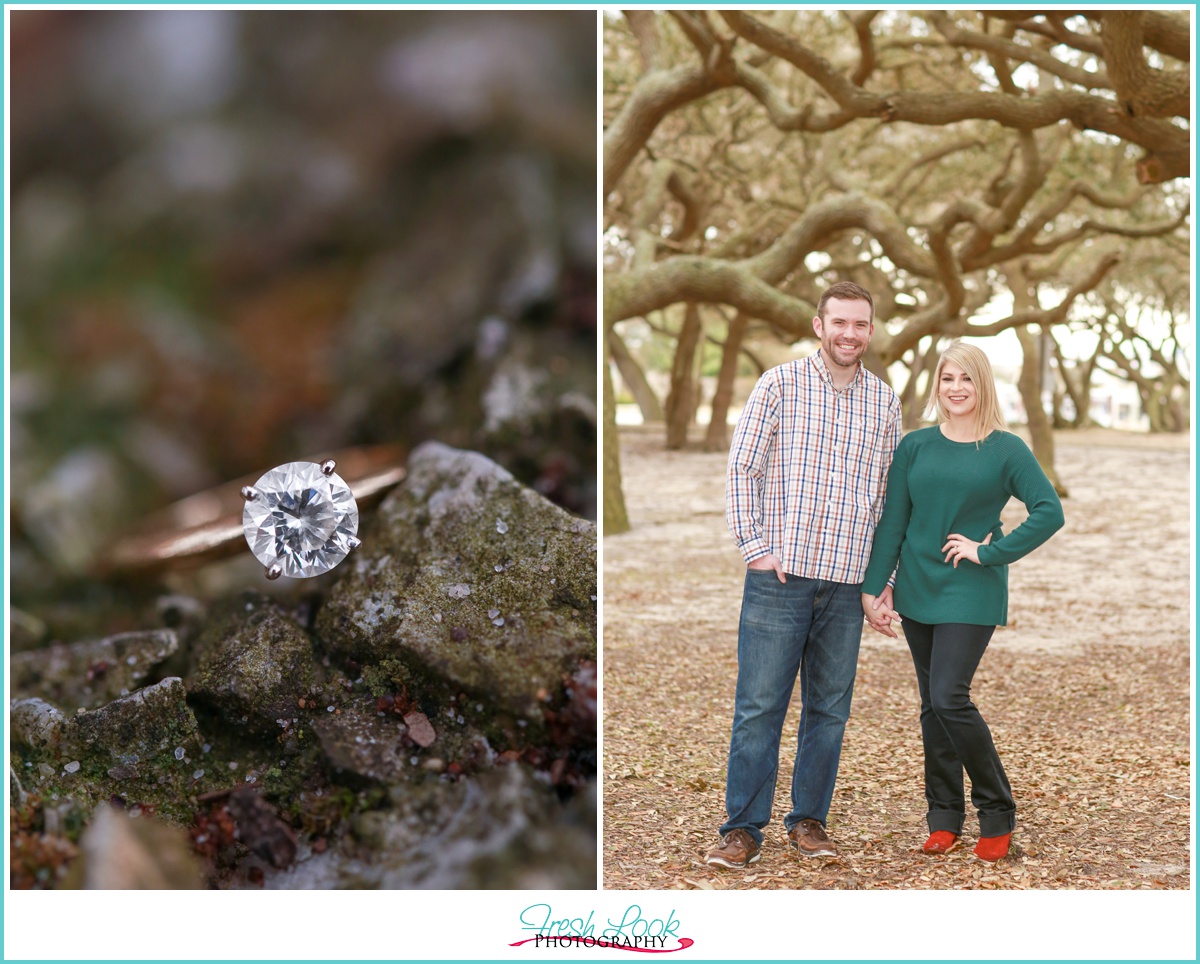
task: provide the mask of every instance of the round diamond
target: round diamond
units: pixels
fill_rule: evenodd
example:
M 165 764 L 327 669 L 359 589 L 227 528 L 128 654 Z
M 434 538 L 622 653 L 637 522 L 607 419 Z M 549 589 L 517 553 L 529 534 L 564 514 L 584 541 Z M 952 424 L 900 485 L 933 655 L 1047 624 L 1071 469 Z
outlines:
M 257 493 L 245 503 L 243 518 L 244 531 L 251 551 L 268 570 L 278 564 L 284 575 L 295 578 L 313 577 L 332 569 L 357 545 L 358 509 L 349 488 L 337 473 L 323 474 L 320 464 L 309 462 L 292 462 L 277 467 L 264 474 L 253 486 Z

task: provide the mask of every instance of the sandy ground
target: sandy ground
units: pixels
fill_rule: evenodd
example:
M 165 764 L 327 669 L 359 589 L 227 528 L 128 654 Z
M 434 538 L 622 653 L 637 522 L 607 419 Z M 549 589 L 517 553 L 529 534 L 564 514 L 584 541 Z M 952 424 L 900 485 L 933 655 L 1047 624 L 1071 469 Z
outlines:
M 976 826 L 969 814 L 964 849 L 931 862 L 917 853 L 924 834 L 916 689 L 906 646 L 865 630 L 855 697 L 830 824 L 843 852 L 838 860 L 800 866 L 781 845 L 799 696 L 784 730 L 780 786 L 762 860 L 750 873 L 711 870 L 701 862 L 723 817 L 724 770 L 736 672 L 736 630 L 744 565 L 724 525 L 724 455 L 663 451 L 659 430 L 622 429 L 623 473 L 633 531 L 604 540 L 604 886 L 616 888 L 713 887 L 1075 887 L 1189 887 L 1190 720 L 1189 450 L 1187 437 L 1133 436 L 1100 430 L 1058 435 L 1058 470 L 1069 491 L 1064 531 L 1010 570 L 1010 625 L 998 631 L 976 678 L 973 696 L 991 725 L 1018 799 L 1019 825 L 1013 855 L 994 867 L 969 858 Z M 1003 518 L 1007 529 L 1020 522 L 1024 508 L 1014 503 Z

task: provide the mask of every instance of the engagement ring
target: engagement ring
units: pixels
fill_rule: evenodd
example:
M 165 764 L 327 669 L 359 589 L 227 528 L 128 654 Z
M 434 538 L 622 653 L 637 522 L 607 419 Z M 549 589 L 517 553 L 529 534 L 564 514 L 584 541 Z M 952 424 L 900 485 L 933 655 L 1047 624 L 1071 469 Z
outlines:
M 357 536 L 360 509 L 372 506 L 405 477 L 401 450 L 392 445 L 346 450 L 322 461 L 296 461 L 277 466 L 253 480 L 241 479 L 187 498 L 153 515 L 129 535 L 117 541 L 103 561 L 103 568 L 110 573 L 146 574 L 168 568 L 192 566 L 236 554 L 245 542 L 264 567 L 267 579 L 314 577 L 332 569 L 361 544 Z

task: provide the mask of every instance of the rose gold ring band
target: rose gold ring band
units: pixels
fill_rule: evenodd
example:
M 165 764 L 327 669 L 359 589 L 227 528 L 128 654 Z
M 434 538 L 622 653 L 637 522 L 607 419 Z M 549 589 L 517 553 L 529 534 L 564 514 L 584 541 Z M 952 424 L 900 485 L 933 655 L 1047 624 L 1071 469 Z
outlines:
M 101 559 L 99 567 L 102 575 L 148 575 L 159 570 L 189 568 L 234 555 L 246 547 L 242 518 L 244 505 L 241 488 L 262 476 L 260 472 L 193 495 L 149 516 L 130 533 L 118 539 Z M 404 450 L 393 444 L 348 449 L 310 461 L 321 462 L 326 458 L 335 459 L 337 472 L 349 487 L 360 511 L 376 505 L 388 491 L 405 478 Z

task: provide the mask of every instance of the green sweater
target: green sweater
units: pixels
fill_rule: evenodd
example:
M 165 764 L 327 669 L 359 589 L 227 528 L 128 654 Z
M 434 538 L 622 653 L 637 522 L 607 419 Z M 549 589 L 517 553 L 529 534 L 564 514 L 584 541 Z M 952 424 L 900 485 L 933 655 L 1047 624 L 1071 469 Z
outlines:
M 1007 621 L 1007 566 L 1046 542 L 1064 523 L 1063 509 L 1054 489 L 1026 444 L 1016 435 L 996 430 L 978 444 L 951 441 L 935 426 L 907 434 L 897 448 L 888 478 L 884 511 L 876 532 L 862 592 L 878 596 L 895 569 L 894 607 L 899 614 L 927 624 L 954 623 L 1005 625 Z M 992 543 L 978 548 L 979 566 L 965 559 L 955 568 L 940 550 L 953 532 L 980 542 L 991 532 Z M 1028 519 L 1004 536 L 999 515 L 1011 496 L 1021 500 L 1029 511 Z

